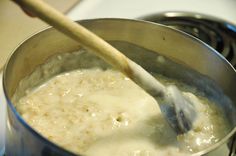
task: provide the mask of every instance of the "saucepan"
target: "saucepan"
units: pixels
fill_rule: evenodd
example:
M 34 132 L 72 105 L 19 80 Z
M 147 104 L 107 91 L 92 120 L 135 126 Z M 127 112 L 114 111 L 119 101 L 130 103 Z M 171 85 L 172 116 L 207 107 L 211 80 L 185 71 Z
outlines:
M 213 49 L 199 40 L 183 32 L 158 24 L 138 20 L 120 19 L 92 19 L 88 20 L 79 21 L 79 23 L 107 41 L 150 72 L 156 72 L 183 81 L 188 84 L 195 86 L 206 93 L 209 97 L 214 95 L 218 98 L 219 106 L 223 111 L 230 124 L 230 130 L 227 135 L 215 144 L 195 154 L 197 155 L 213 155 L 217 152 L 224 152 L 229 155 L 233 147 L 233 137 L 236 131 L 236 92 L 235 88 L 236 84 L 236 74 L 235 70 L 226 59 L 225 59 Z M 5 96 L 7 100 L 6 152 L 6 155 L 13 156 L 24 156 L 33 155 L 38 156 L 43 155 L 72 156 L 76 154 L 68 151 L 49 141 L 37 132 L 25 122 L 15 108 L 12 97 L 18 87 L 24 78 L 28 76 L 40 66 L 53 56 L 61 54 L 67 54 L 72 56 L 63 61 L 51 65 L 48 74 L 43 73 L 33 76 L 32 80 L 24 88 L 35 86 L 47 79 L 62 72 L 68 71 L 82 67 L 89 68 L 98 65 L 95 61 L 88 60 L 87 64 L 83 64 L 79 61 L 87 59 L 87 55 L 82 54 L 74 57 L 73 52 L 84 48 L 77 43 L 51 27 L 35 34 L 24 41 L 16 48 L 8 60 L 3 73 L 3 84 Z M 224 93 L 226 100 L 219 96 Z

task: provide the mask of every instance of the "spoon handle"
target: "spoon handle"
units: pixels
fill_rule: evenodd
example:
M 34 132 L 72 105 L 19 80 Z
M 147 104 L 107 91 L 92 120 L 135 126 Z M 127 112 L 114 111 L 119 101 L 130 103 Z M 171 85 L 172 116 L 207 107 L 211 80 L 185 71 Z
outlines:
M 74 22 L 64 15 L 44 2 L 40 0 L 12 0 L 19 4 L 28 11 L 38 17 L 42 20 L 51 25 L 58 30 L 62 32 L 73 39 L 77 41 L 81 44 L 86 48 L 90 50 L 110 64 L 117 68 L 127 76 L 133 80 L 150 94 L 156 96 L 164 95 L 165 91 L 165 86 L 159 82 L 145 70 L 140 66 L 135 63 L 128 58 L 122 53 L 113 47 L 108 43 L 79 24 Z

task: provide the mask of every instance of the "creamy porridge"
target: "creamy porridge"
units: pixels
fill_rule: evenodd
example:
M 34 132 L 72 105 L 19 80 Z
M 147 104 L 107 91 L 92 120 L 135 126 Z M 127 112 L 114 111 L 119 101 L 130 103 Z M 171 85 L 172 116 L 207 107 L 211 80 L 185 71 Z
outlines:
M 154 156 L 158 155 L 167 156 L 188 155 L 198 151 L 214 143 L 227 134 L 229 128 L 226 121 L 219 110 L 205 98 L 192 89 L 193 94 L 189 92 L 184 92 L 184 96 L 192 99 L 199 103 L 197 108 L 200 112 L 200 118 L 194 125 L 194 129 L 185 134 L 177 136 L 162 116 L 160 110 L 156 101 L 124 75 L 114 70 L 88 69 L 83 70 L 78 70 L 62 74 L 51 79 L 39 87 L 29 92 L 17 102 L 16 108 L 25 120 L 41 134 L 53 142 L 75 153 L 90 156 Z M 174 82 L 159 75 L 160 80 L 165 83 L 172 83 Z M 176 84 L 181 88 L 191 88 L 180 83 Z M 197 101 L 196 94 L 201 101 Z

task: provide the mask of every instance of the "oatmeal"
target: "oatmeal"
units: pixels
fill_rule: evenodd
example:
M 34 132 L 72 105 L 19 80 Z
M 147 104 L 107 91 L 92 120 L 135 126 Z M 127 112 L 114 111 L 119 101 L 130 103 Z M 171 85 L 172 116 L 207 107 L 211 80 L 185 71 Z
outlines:
M 193 129 L 187 133 L 182 135 L 177 135 L 162 116 L 156 100 L 149 95 L 127 77 L 115 70 L 87 69 L 69 72 L 59 75 L 51 79 L 39 87 L 29 92 L 16 103 L 16 108 L 25 120 L 38 132 L 51 141 L 75 153 L 90 156 L 100 155 L 105 156 L 157 156 L 155 155 L 168 156 L 187 155 L 205 148 L 216 142 L 227 134 L 229 129 L 224 118 L 221 113 L 210 101 L 205 98 L 200 96 L 196 97 L 195 90 L 193 90 L 193 94 L 189 92 L 184 92 L 184 96 L 192 99 L 199 103 L 197 110 L 200 110 L 200 118 L 194 125 Z M 166 81 L 163 77 L 159 77 L 162 81 Z

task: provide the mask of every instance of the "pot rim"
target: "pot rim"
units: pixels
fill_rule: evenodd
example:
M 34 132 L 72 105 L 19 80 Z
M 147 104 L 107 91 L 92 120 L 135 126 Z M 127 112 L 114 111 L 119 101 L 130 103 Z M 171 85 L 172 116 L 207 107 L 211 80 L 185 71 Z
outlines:
M 43 142 L 68 154 L 76 156 L 80 156 L 79 155 L 67 150 L 52 142 L 47 139 L 32 128 L 21 116 L 17 111 L 11 101 L 9 96 L 7 95 L 6 86 L 6 73 L 8 65 L 12 57 L 23 44 L 27 43 L 27 41 L 35 37 L 41 33 L 53 28 L 50 26 L 34 33 L 25 39 L 15 47 L 9 56 L 5 65 L 3 69 L 3 78 L 2 82 L 3 86 L 3 90 L 7 103 L 7 104 L 13 112 L 19 122 L 22 123 L 25 128 L 26 128 L 34 135 Z M 87 19 L 76 21 L 77 22 L 82 24 L 86 22 L 95 21 L 116 21 L 133 22 L 150 24 L 154 25 L 158 25 L 165 28 L 171 30 L 169 31 L 174 31 L 183 36 L 189 38 L 195 42 L 198 42 L 210 50 L 211 52 L 222 60 L 236 73 L 236 71 L 232 65 L 220 54 L 214 49 L 202 41 L 197 38 L 177 29 L 171 28 L 165 25 L 143 20 L 138 19 L 134 19 L 114 18 L 96 18 L 94 19 Z M 195 153 L 191 154 L 193 156 L 197 156 L 206 154 L 214 150 L 218 147 L 219 147 L 225 143 L 235 134 L 236 134 L 236 127 L 234 127 L 226 136 L 216 143 L 210 146 L 205 149 Z

